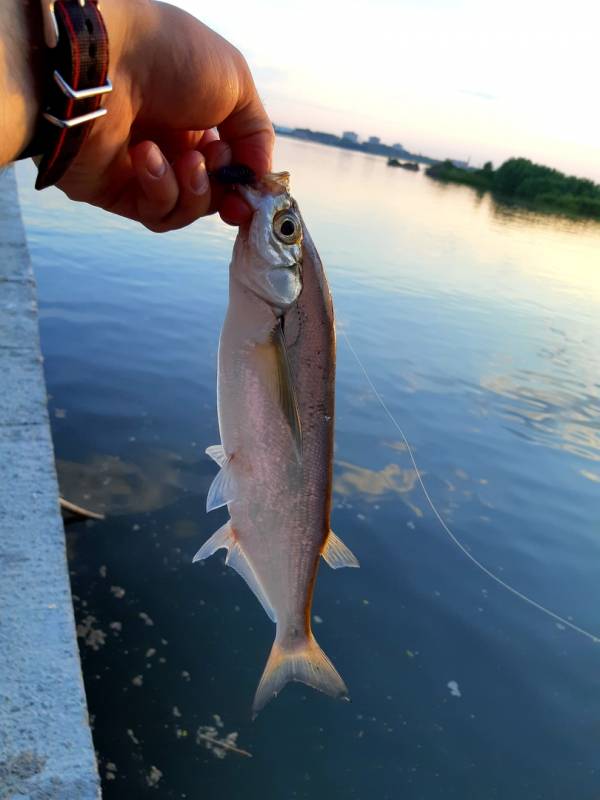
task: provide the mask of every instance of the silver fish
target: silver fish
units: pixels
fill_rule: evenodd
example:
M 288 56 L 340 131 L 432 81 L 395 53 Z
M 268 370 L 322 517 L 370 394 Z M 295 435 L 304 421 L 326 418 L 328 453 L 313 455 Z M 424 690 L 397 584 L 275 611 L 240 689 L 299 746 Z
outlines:
M 237 188 L 254 211 L 250 224 L 240 227 L 230 267 L 229 304 L 219 343 L 217 400 L 221 443 L 205 451 L 221 466 L 207 496 L 207 511 L 227 505 L 231 519 L 200 548 L 193 561 L 203 560 L 222 547 L 228 549 L 226 563 L 242 575 L 276 626 L 275 641 L 254 698 L 253 710 L 255 714 L 290 681 L 301 681 L 332 696 L 347 697 L 347 687 L 315 639 L 311 629 L 311 604 L 321 554 L 332 568 L 359 566 L 355 557 L 330 529 L 334 416 L 335 338 L 333 306 L 322 264 L 288 188 L 288 173 L 268 176 L 255 186 Z

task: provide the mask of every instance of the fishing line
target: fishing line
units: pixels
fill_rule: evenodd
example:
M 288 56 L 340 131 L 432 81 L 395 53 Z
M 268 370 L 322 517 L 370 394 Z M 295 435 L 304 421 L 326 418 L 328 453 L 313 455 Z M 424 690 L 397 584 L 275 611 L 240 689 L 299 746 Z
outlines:
M 364 376 L 370 388 L 388 417 L 399 433 L 405 445 L 416 474 L 419 484 L 432 511 L 450 540 L 480 571 L 507 591 L 562 625 L 584 636 L 595 643 L 600 643 L 600 637 L 597 636 L 549 609 L 504 581 L 473 556 L 452 531 L 441 516 L 429 494 L 418 467 L 411 447 L 402 429 L 375 386 L 362 362 L 351 343 L 346 331 L 340 325 L 339 329 Z

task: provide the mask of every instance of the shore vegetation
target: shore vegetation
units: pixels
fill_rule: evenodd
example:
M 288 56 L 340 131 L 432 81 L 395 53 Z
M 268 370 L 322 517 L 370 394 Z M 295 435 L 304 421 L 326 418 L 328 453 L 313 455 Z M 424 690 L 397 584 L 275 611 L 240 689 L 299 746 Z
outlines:
M 432 165 L 425 171 L 428 176 L 438 180 L 465 184 L 484 191 L 490 191 L 501 199 L 505 198 L 542 210 L 584 217 L 589 217 L 600 220 L 600 185 L 590 180 L 567 175 L 553 168 L 538 164 L 524 158 L 511 158 L 495 170 L 491 162 L 487 162 L 482 169 L 466 169 L 456 166 L 449 160 Z

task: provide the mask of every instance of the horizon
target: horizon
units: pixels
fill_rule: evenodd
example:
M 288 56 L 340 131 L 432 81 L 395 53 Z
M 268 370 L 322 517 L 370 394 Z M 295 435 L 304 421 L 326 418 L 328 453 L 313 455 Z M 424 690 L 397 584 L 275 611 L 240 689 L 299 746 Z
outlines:
M 388 144 L 400 143 L 408 150 L 442 160 L 446 158 L 470 162 L 475 167 L 492 160 L 495 168 L 509 157 L 523 157 L 568 173 L 600 181 L 600 111 L 594 101 L 596 34 L 600 20 L 600 8 L 591 7 L 587 0 L 573 0 L 566 15 L 564 5 L 556 2 L 508 0 L 492 10 L 472 0 L 405 0 L 400 4 L 385 0 L 373 0 L 367 16 L 357 0 L 333 0 L 326 6 L 310 0 L 299 11 L 268 0 L 259 0 L 250 7 L 242 3 L 205 7 L 197 0 L 175 0 L 175 4 L 189 11 L 238 47 L 248 60 L 261 97 L 273 122 L 284 127 L 304 127 L 340 134 L 347 129 L 357 132 L 361 141 L 375 135 Z

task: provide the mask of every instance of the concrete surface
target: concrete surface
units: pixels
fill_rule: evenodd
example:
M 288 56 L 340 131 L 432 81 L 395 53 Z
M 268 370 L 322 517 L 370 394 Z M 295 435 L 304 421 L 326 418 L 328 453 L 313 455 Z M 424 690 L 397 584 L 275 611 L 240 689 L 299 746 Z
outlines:
M 0 800 L 94 800 L 101 795 L 79 661 L 65 549 L 65 536 L 58 505 L 58 489 L 46 402 L 46 394 L 39 341 L 35 287 L 20 214 L 13 169 L 0 173 Z

